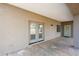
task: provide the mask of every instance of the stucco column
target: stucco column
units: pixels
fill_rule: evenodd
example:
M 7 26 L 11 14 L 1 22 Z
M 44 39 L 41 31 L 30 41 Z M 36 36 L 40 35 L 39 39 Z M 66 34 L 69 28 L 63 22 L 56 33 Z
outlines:
M 79 48 L 79 16 L 75 16 L 74 19 L 73 26 L 74 24 L 73 30 L 74 28 L 74 47 Z

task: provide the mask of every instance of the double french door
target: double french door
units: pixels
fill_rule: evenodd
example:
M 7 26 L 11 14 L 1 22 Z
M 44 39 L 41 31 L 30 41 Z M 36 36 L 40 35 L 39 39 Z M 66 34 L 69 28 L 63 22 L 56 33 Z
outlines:
M 34 43 L 44 40 L 44 25 L 41 23 L 34 22 L 30 22 L 30 43 Z
M 72 31 L 72 26 L 70 25 L 64 25 L 64 36 L 67 37 L 71 37 L 72 33 L 72 32 L 71 29 Z

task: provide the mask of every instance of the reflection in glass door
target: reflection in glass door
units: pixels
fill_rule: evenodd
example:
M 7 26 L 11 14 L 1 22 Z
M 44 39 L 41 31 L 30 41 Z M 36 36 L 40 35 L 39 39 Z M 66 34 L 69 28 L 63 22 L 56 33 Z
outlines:
M 43 32 L 44 34 L 43 29 L 43 24 L 34 22 L 30 22 L 30 43 L 35 43 L 43 40 L 44 38 L 43 39 L 44 35 Z

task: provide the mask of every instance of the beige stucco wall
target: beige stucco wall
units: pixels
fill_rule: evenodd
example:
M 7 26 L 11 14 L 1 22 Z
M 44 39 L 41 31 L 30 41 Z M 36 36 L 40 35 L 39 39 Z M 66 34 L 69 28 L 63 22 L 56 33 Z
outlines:
M 61 23 L 56 21 L 37 15 L 27 11 L 22 10 L 18 8 L 11 6 L 7 4 L 0 4 L 0 54 L 2 54 L 10 52 L 16 51 L 20 49 L 22 49 L 28 46 L 29 36 L 28 35 L 29 31 L 28 33 L 29 29 L 28 30 L 29 26 L 28 28 L 29 24 L 29 20 L 40 22 L 44 23 L 44 24 L 45 28 L 44 26 L 45 36 L 45 40 L 48 40 L 53 39 L 57 37 L 60 37 L 61 33 L 56 32 L 56 25 Z M 53 26 L 50 25 L 53 24 Z

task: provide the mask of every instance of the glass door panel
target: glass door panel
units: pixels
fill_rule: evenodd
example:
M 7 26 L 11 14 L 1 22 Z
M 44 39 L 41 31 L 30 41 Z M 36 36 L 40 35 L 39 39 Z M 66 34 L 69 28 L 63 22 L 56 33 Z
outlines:
M 36 30 L 37 24 L 35 23 L 30 23 L 30 38 L 31 42 L 34 42 L 36 39 Z
M 43 40 L 43 25 L 41 24 L 38 25 L 38 29 L 39 31 L 38 32 L 39 40 Z

